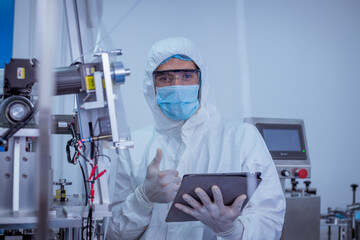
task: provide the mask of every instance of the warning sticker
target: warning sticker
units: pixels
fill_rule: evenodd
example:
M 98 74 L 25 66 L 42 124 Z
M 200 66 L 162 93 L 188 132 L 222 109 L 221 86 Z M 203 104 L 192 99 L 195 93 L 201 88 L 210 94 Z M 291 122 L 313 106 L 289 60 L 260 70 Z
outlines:
M 86 85 L 86 89 L 89 90 L 93 90 L 95 89 L 95 85 L 94 78 L 93 76 L 86 76 L 85 79 Z
M 25 79 L 25 68 L 19 67 L 17 69 L 17 79 Z

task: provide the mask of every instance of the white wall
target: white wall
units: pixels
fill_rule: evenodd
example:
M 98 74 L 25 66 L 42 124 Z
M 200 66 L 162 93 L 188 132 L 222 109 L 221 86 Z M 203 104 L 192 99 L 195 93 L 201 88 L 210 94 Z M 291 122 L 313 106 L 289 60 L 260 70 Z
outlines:
M 182 1 L 158 0 L 142 0 L 124 20 L 111 32 L 110 37 L 101 44 L 103 48 L 122 48 L 125 54 L 119 58 L 133 72 L 122 89 L 126 113 L 131 130 L 146 126 L 152 122 L 152 116 L 142 94 L 142 83 L 145 60 L 148 51 L 153 43 L 166 37 L 183 36 L 192 39 L 200 48 L 208 64 L 208 73 L 211 84 L 210 96 L 217 105 L 222 115 L 227 119 L 242 120 L 243 115 L 260 117 L 302 118 L 305 122 L 312 167 L 312 185 L 317 188 L 322 200 L 322 212 L 326 212 L 327 207 L 344 207 L 352 201 L 350 183 L 360 183 L 360 161 L 358 156 L 360 128 L 358 124 L 360 117 L 360 85 L 359 81 L 360 65 L 360 2 L 353 0 L 288 1 L 284 0 L 266 1 L 237 0 L 219 1 L 214 0 Z M 103 29 L 111 30 L 130 8 L 134 4 L 134 0 L 109 0 L 104 2 Z M 25 49 L 15 57 L 32 57 L 30 49 Z M 251 105 L 242 105 L 248 94 Z M 61 168 L 64 175 L 71 172 Z M 246 87 L 249 79 L 250 92 Z M 243 114 L 243 108 L 250 109 Z M 65 44 L 61 49 L 68 50 Z M 360 199 L 359 192 L 356 199 Z
M 318 193 L 321 197 L 322 212 L 326 212 L 327 207 L 344 207 L 352 202 L 352 192 L 350 187 L 352 183 L 360 184 L 360 161 L 358 153 L 360 148 L 360 129 L 359 125 L 360 115 L 360 43 L 360 2 L 348 0 L 344 1 L 329 0 L 317 1 L 245 1 L 248 50 L 251 86 L 251 96 L 254 116 L 269 117 L 304 118 L 312 167 L 312 185 L 318 189 Z M 360 200 L 360 191 L 357 191 L 357 200 Z

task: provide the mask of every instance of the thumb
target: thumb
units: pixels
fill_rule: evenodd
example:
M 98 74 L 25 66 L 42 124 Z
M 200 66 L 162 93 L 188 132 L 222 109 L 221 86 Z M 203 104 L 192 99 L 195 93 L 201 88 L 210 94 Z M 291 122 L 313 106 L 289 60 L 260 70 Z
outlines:
M 246 200 L 247 196 L 245 194 L 241 194 L 243 195 L 238 196 L 233 203 L 231 207 L 232 209 L 237 211 L 240 214 L 242 208 L 245 200 Z
M 158 147 L 156 155 L 150 164 L 149 167 L 150 168 L 154 170 L 158 170 L 159 171 L 160 164 L 162 159 L 162 150 L 159 148 Z

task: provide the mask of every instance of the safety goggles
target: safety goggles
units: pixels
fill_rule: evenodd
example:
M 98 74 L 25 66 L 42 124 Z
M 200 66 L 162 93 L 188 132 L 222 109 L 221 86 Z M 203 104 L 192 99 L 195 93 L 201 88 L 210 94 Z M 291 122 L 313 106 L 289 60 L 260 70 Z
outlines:
M 175 85 L 175 80 L 178 79 L 180 85 L 195 85 L 200 83 L 200 70 L 198 69 L 175 69 L 177 70 L 156 71 L 153 72 L 153 76 L 155 85 L 157 87 L 161 87 Z

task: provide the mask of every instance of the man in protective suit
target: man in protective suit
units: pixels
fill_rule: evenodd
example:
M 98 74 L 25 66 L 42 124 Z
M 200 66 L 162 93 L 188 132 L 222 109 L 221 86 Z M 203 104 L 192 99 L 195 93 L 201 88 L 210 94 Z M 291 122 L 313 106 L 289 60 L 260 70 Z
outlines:
M 208 84 L 205 67 L 201 56 L 193 43 L 186 38 L 170 38 L 157 43 L 151 48 L 145 68 L 144 94 L 152 112 L 155 122 L 152 126 L 133 132 L 132 137 L 137 146 L 133 149 L 120 152 L 113 199 L 112 216 L 106 239 L 149 239 L 153 240 L 168 239 L 240 239 L 280 239 L 285 213 L 285 200 L 277 173 L 273 161 L 261 136 L 255 127 L 247 123 L 225 121 L 221 119 L 214 106 L 207 102 Z M 186 222 L 166 223 L 165 219 L 179 187 L 183 175 L 198 173 L 227 173 L 230 172 L 261 172 L 262 181 L 245 207 L 241 210 L 246 195 L 239 195 L 231 206 L 224 206 L 221 190 L 218 186 L 212 186 L 213 200 L 199 187 L 195 191 L 199 198 L 199 202 L 186 193 L 183 198 L 191 207 L 176 203 L 176 207 L 198 219 L 198 222 Z

